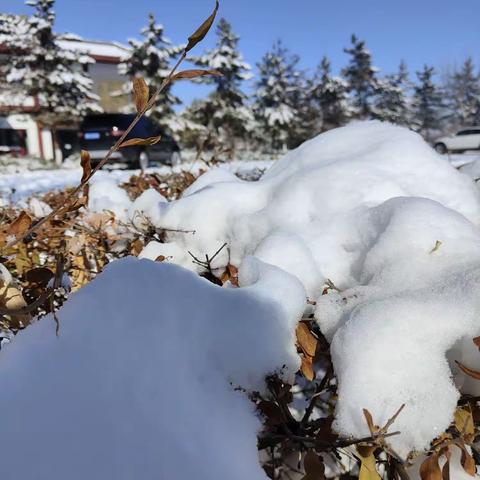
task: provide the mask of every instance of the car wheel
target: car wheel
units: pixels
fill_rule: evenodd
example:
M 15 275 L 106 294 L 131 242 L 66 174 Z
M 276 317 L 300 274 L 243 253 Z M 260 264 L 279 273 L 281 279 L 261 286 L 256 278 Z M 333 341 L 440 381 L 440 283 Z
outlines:
M 170 162 L 171 166 L 175 166 L 181 163 L 181 157 L 180 152 L 176 151 L 174 151 L 171 156 Z
M 137 163 L 137 167 L 142 170 L 146 170 L 148 168 L 150 161 L 147 152 L 143 151 L 142 150 L 139 154 Z
M 437 143 L 436 145 L 435 143 L 434 149 L 438 152 L 436 153 L 442 154 L 442 155 L 447 153 L 447 148 L 445 144 L 443 143 Z

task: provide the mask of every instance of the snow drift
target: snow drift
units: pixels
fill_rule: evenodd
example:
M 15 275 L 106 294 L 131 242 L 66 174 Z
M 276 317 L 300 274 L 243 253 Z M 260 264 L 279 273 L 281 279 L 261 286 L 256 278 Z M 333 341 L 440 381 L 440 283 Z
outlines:
M 254 415 L 254 405 L 236 387 L 262 391 L 265 375 L 277 371 L 288 378 L 297 370 L 299 362 L 294 345 L 294 330 L 304 308 L 305 293 L 299 281 L 276 268 L 251 259 L 245 262 L 240 273 L 248 287 L 241 289 L 222 289 L 179 267 L 130 258 L 113 262 L 103 274 L 72 297 L 60 312 L 60 337 L 56 337 L 53 319 L 47 318 L 23 331 L 0 354 L 0 405 L 4 413 L 0 435 L 0 446 L 3 453 L 2 474 L 5 479 L 93 479 L 241 479 L 265 479 L 257 458 L 256 435 L 261 423 Z
M 249 255 L 276 266 L 300 279 L 311 299 L 317 300 L 315 316 L 322 330 L 331 341 L 334 365 L 339 381 L 339 395 L 335 427 L 343 435 L 363 436 L 369 433 L 361 410 L 368 407 L 378 425 L 384 423 L 404 402 L 406 406 L 395 425 L 403 433 L 390 442 L 404 456 L 412 449 L 422 449 L 450 423 L 458 396 L 445 355 L 455 345 L 458 360 L 471 348 L 471 338 L 479 332 L 480 304 L 476 299 L 480 284 L 480 234 L 477 226 L 480 219 L 479 193 L 472 181 L 457 171 L 429 147 L 420 136 L 406 129 L 376 122 L 363 122 L 328 132 L 306 143 L 280 160 L 255 184 L 208 172 L 179 200 L 171 203 L 159 202 L 148 210 L 148 216 L 156 226 L 179 231 L 169 233 L 167 243 L 149 244 L 142 255 L 153 258 L 162 255 L 188 268 L 197 269 L 187 251 L 201 258 L 216 251 L 225 241 L 229 247 L 214 259 L 214 267 L 222 268 L 230 262 L 238 266 Z M 328 295 L 321 295 L 328 278 L 340 291 L 330 290 Z

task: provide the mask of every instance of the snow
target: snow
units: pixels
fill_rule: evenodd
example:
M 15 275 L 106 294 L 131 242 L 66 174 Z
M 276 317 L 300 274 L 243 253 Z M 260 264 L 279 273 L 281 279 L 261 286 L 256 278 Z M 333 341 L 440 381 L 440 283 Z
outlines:
M 266 479 L 258 461 L 256 434 L 261 425 L 247 396 L 234 387 L 263 391 L 265 374 L 277 371 L 288 379 L 300 365 L 294 345 L 294 330 L 304 308 L 305 294 L 299 281 L 274 267 L 249 258 L 241 272 L 245 289 L 222 289 L 177 266 L 127 258 L 113 263 L 95 280 L 73 296 L 59 312 L 60 332 L 57 339 L 54 320 L 49 317 L 31 326 L 0 352 L 1 406 L 10 413 L 3 418 L 0 441 L 3 453 L 2 472 L 5 478 L 35 479 L 40 478 L 77 480 L 106 478 L 147 480 L 161 478 L 218 480 L 226 479 Z
M 406 129 L 378 122 L 359 122 L 318 136 L 276 162 L 258 182 L 250 183 L 236 179 L 205 177 L 179 200 L 158 204 L 152 220 L 157 227 L 168 229 L 167 243 L 150 243 L 141 255 L 153 259 L 163 255 L 167 260 L 200 272 L 187 251 L 199 258 L 214 254 L 224 242 L 228 245 L 213 261 L 212 268 L 223 268 L 229 263 L 240 265 L 251 255 L 296 276 L 303 284 L 310 299 L 317 301 L 315 316 L 323 332 L 332 342 L 332 356 L 339 383 L 339 393 L 335 426 L 342 435 L 366 436 L 369 432 L 361 410 L 368 407 L 378 425 L 384 423 L 403 403 L 407 405 L 394 426 L 403 433 L 391 439 L 392 446 L 404 457 L 412 449 L 422 449 L 449 425 L 459 393 L 450 378 L 452 373 L 445 356 L 450 349 L 480 333 L 480 305 L 475 294 L 480 285 L 480 235 L 478 231 L 480 216 L 480 194 L 471 179 L 460 173 L 426 144 L 420 136 Z M 322 295 L 328 278 L 340 291 Z
M 128 213 L 131 207 L 131 201 L 126 191 L 117 185 L 114 179 L 110 178 L 94 178 L 91 183 L 89 191 L 89 196 L 88 207 L 90 211 L 96 212 L 100 213 L 104 211 L 109 211 L 114 213 L 117 220 L 124 221 L 128 219 Z
M 86 40 L 79 37 L 75 38 L 71 36 L 63 35 L 56 42 L 60 48 L 67 50 L 72 50 L 76 52 L 80 52 L 85 54 L 106 57 L 110 57 L 123 59 L 127 57 L 130 51 L 129 47 L 116 42 L 107 42 Z
M 479 395 L 480 389 L 453 366 L 456 359 L 472 367 L 479 354 L 471 338 L 480 335 L 480 192 L 472 178 L 456 169 L 411 130 L 374 121 L 357 123 L 322 134 L 276 161 L 258 182 L 249 182 L 232 175 L 240 168 L 259 164 L 236 162 L 204 172 L 178 199 L 170 202 L 152 188 L 132 202 L 118 185 L 126 172 L 99 172 L 90 190 L 90 208 L 97 211 L 116 209 L 116 217 L 143 229 L 148 222 L 165 231 L 166 243 L 151 241 L 140 254 L 141 260 L 127 259 L 113 262 L 104 273 L 67 302 L 61 313 L 60 339 L 54 339 L 54 322 L 45 319 L 21 333 L 2 355 L 0 404 L 11 413 L 2 426 L 6 473 L 21 463 L 17 477 L 28 479 L 33 466 L 53 478 L 91 478 L 90 465 L 99 464 L 95 476 L 102 478 L 154 478 L 266 478 L 259 466 L 255 437 L 260 425 L 245 395 L 233 389 L 262 390 L 264 375 L 276 370 L 290 380 L 298 365 L 294 336 L 295 325 L 307 309 L 306 298 L 315 302 L 314 317 L 330 344 L 338 388 L 334 428 L 343 436 L 363 437 L 369 434 L 362 409 L 367 408 L 380 426 L 405 404 L 392 429 L 402 434 L 389 438 L 390 446 L 404 459 L 412 449 L 421 451 L 450 425 L 460 392 Z M 239 288 L 219 288 L 180 267 L 200 272 L 202 267 L 192 262 L 190 252 L 199 259 L 219 251 L 210 267 L 220 273 L 229 263 L 239 267 Z M 25 408 L 30 398 L 37 399 L 33 407 Z M 20 451 L 30 462 L 19 462 Z M 337 287 L 323 294 L 327 284 Z M 191 163 L 192 172 L 202 163 Z
M 15 173 L 0 173 L 0 198 L 14 203 L 31 196 L 78 185 L 82 175 L 82 168 L 63 168 L 59 169 L 27 170 L 31 159 L 22 159 L 21 164 L 4 169 L 8 172 L 15 169 Z M 199 174 L 201 170 L 206 170 L 210 168 L 202 161 L 194 161 L 180 164 L 172 168 L 167 166 L 154 167 L 147 169 L 145 173 L 156 173 L 160 175 L 165 175 L 187 171 L 195 175 Z M 257 169 L 263 170 L 271 166 L 272 161 L 268 160 L 257 161 L 253 160 L 238 160 L 222 164 L 220 168 L 225 171 L 242 174 Z M 95 174 L 95 179 L 111 178 L 118 184 L 129 180 L 131 176 L 140 174 L 140 170 L 108 170 L 104 169 Z

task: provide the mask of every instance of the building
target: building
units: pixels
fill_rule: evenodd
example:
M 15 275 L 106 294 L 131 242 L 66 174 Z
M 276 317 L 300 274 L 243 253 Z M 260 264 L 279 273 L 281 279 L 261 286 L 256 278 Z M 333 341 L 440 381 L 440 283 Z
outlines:
M 15 95 L 8 91 L 8 85 L 0 81 L 0 153 L 9 152 L 13 154 L 34 156 L 50 160 L 54 158 L 52 136 L 49 130 L 41 128 L 35 121 L 32 115 L 38 108 L 38 104 L 34 98 L 23 97 Z M 58 38 L 58 43 L 62 48 L 77 51 L 88 55 L 94 61 L 86 66 L 94 84 L 94 90 L 100 99 L 99 103 L 105 112 L 112 113 L 120 111 L 127 106 L 129 99 L 124 96 L 112 96 L 112 92 L 118 91 L 128 79 L 118 73 L 118 65 L 129 53 L 129 48 L 116 42 L 96 41 L 86 40 L 75 36 L 69 35 Z M 74 150 L 77 137 L 76 124 L 58 131 L 58 141 L 61 152 L 55 158 L 63 158 Z M 9 51 L 0 45 L 0 63 L 8 64 L 9 58 Z

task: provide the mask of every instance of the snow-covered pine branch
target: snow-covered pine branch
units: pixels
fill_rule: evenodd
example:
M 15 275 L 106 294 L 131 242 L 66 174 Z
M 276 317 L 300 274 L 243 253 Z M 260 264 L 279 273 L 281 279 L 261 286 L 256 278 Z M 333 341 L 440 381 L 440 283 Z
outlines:
M 151 12 L 148 19 L 148 25 L 141 30 L 142 40 L 129 39 L 129 44 L 131 48 L 131 54 L 124 62 L 119 65 L 119 73 L 131 77 L 143 77 L 148 85 L 153 89 L 157 90 L 168 76 L 172 61 L 176 59 L 184 49 L 183 45 L 175 46 L 164 34 L 164 28 L 162 24 L 157 24 L 154 16 Z M 159 94 L 155 107 L 148 113 L 162 125 L 171 130 L 175 130 L 174 126 L 176 121 L 173 114 L 175 106 L 181 103 L 180 99 L 172 93 L 171 85 L 169 85 Z M 119 94 L 124 95 L 132 95 L 132 83 L 128 82 Z M 135 111 L 132 103 L 131 110 Z
M 8 68 L 6 79 L 8 83 L 28 96 L 36 98 L 40 107 L 36 115 L 43 124 L 53 127 L 59 123 L 71 120 L 77 120 L 89 112 L 101 110 L 97 103 L 98 98 L 93 91 L 93 83 L 86 71 L 86 66 L 94 61 L 84 54 L 61 49 L 57 43 L 58 36 L 53 32 L 53 26 L 55 21 L 54 0 L 33 0 L 26 3 L 35 9 L 35 13 L 25 21 L 17 20 L 16 26 L 22 27 L 11 29 L 4 38 L 6 47 L 17 53 L 12 56 L 12 63 Z
M 233 150 L 238 139 L 244 140 L 253 128 L 253 117 L 247 103 L 247 97 L 241 88 L 244 81 L 251 78 L 250 65 L 244 61 L 238 49 L 239 37 L 233 32 L 231 24 L 222 18 L 219 22 L 217 28 L 217 42 L 215 47 L 202 55 L 191 59 L 199 67 L 218 70 L 222 72 L 223 76 L 202 77 L 197 80 L 201 83 L 211 85 L 215 88 L 206 99 L 196 104 L 194 109 L 189 112 L 190 119 L 217 132 Z

